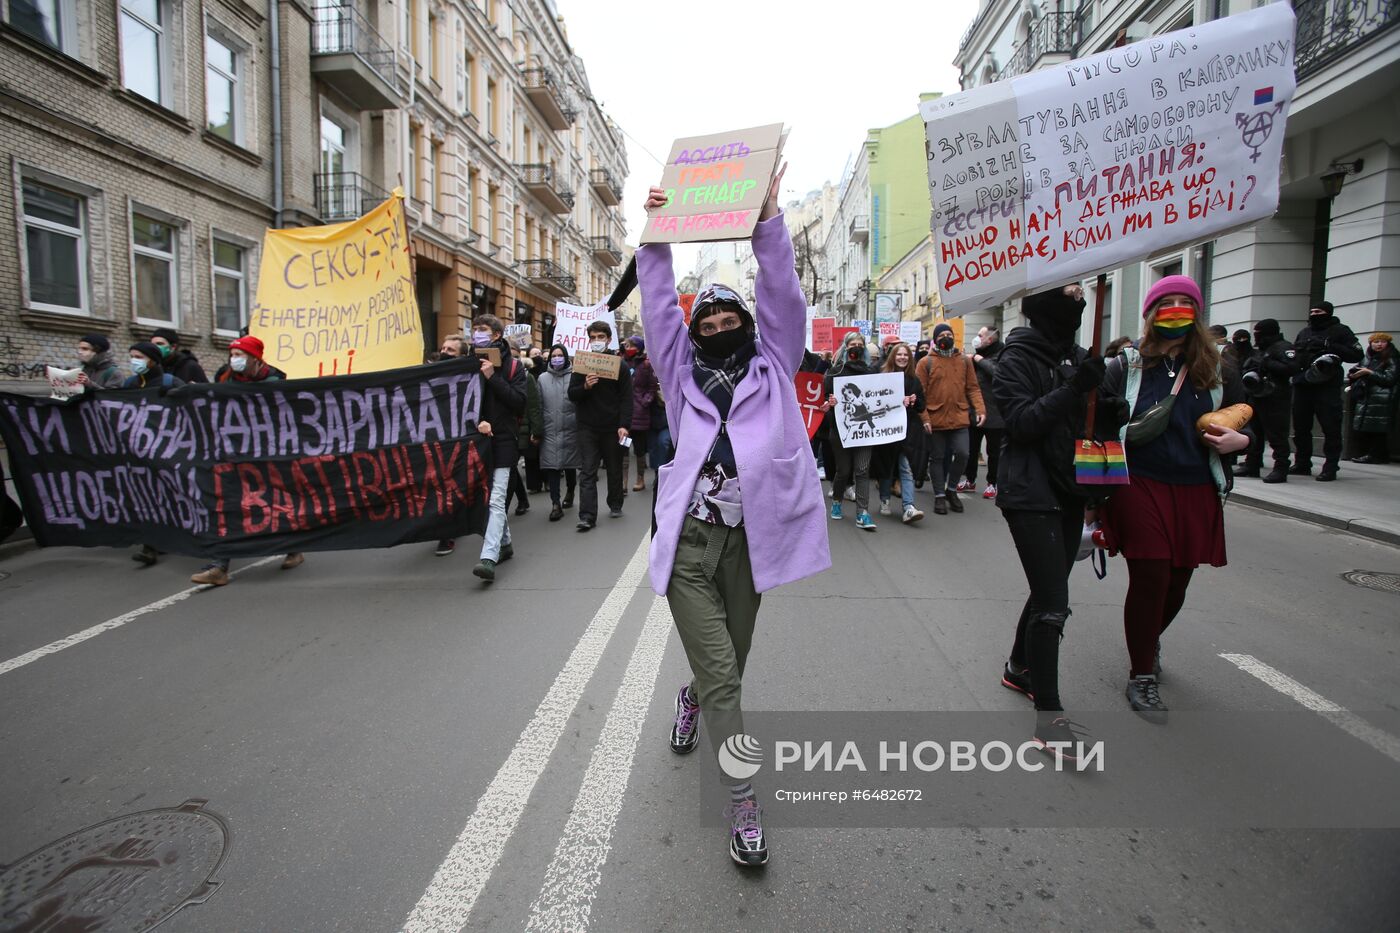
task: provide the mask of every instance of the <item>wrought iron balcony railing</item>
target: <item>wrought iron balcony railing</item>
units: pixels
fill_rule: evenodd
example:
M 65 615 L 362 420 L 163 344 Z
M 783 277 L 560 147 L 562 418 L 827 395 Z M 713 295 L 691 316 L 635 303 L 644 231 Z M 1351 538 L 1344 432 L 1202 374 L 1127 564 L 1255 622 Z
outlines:
M 358 173 L 340 172 L 336 173 L 319 173 L 314 176 L 316 209 L 323 221 L 334 222 L 354 219 L 370 211 L 389 197 L 388 192 L 370 182 Z
M 405 92 L 396 65 L 396 52 L 350 0 L 320 0 L 313 7 L 312 46 L 313 70 L 368 109 L 385 109 L 399 105 Z M 359 61 L 364 71 L 343 64 L 348 60 Z
M 576 278 L 551 259 L 521 260 L 521 271 L 532 284 L 560 297 L 573 294 L 576 286 Z
M 1028 36 L 1016 49 L 1007 63 L 997 75 L 997 81 L 1005 80 L 1031 71 L 1039 60 L 1046 55 L 1059 53 L 1072 54 L 1076 44 L 1078 29 L 1075 12 L 1051 12 L 1043 15 L 1032 23 Z
M 1294 0 L 1293 5 L 1296 17 L 1296 74 L 1300 80 L 1331 63 L 1400 22 L 1400 0 Z

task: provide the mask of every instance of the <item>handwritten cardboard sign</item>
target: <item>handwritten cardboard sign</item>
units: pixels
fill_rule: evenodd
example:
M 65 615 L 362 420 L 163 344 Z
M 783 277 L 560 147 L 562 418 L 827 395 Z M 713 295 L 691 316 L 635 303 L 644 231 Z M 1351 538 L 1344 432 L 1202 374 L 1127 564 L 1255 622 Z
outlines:
M 615 380 L 619 378 L 621 358 L 614 355 L 589 351 L 580 351 L 573 356 L 573 372 L 585 375 L 593 374 L 606 379 Z
M 878 323 L 879 343 L 881 346 L 900 341 L 900 325 L 898 321 L 882 321 Z
M 1272 215 L 1277 208 L 1285 118 L 1294 92 L 1294 15 L 1288 3 L 1267 6 L 923 103 L 939 294 L 954 315 L 992 306 L 1020 295 L 1077 279 L 1189 243 L 1208 240 Z
M 594 306 L 585 306 L 573 305 L 562 302 L 556 303 L 554 342 L 563 346 L 572 354 L 589 347 L 590 342 L 587 332 L 588 326 L 596 321 L 602 321 L 608 324 L 611 331 L 609 349 L 619 350 L 615 314 L 604 301 Z
M 51 388 L 51 398 L 62 400 L 66 400 L 82 394 L 85 387 L 78 381 L 82 373 L 82 368 L 67 369 L 51 366 L 46 366 L 46 376 Z
M 504 328 L 504 337 L 511 346 L 517 349 L 524 349 L 529 348 L 533 340 L 533 331 L 531 325 L 527 323 L 507 324 Z
M 907 428 L 907 416 L 903 402 L 904 374 L 894 372 L 845 377 L 836 377 L 833 381 L 833 394 L 837 402 L 831 413 L 835 416 L 841 444 L 845 448 L 875 446 L 904 440 Z
M 812 333 L 811 349 L 818 353 L 834 351 L 833 331 L 835 324 L 835 318 L 814 318 L 811 323 Z
M 921 339 L 921 324 L 917 321 L 904 321 L 899 323 L 899 337 L 900 341 L 905 343 L 912 347 Z
M 781 123 L 675 140 L 662 175 L 661 187 L 666 189 L 669 203 L 649 215 L 639 242 L 643 243 L 713 241 L 751 238 L 780 157 L 784 135 Z

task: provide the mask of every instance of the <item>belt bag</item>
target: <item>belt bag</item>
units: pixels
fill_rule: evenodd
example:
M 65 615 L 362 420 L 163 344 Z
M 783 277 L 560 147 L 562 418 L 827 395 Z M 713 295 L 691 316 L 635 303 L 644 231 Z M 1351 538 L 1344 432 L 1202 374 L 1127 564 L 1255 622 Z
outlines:
M 1125 441 L 1130 445 L 1137 446 L 1151 442 L 1163 434 L 1169 424 L 1176 399 L 1186 376 L 1186 365 L 1183 359 L 1181 369 L 1178 373 L 1170 395 L 1155 404 L 1141 415 L 1130 421 L 1126 428 Z

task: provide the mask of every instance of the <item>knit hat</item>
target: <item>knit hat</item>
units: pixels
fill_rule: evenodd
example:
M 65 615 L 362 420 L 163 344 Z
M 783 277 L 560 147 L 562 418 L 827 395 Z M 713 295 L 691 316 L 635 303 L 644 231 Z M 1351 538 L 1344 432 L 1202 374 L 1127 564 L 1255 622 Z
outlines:
M 1172 295 L 1180 295 L 1192 299 L 1198 308 L 1203 310 L 1204 300 L 1199 285 L 1190 277 L 1182 275 L 1171 275 L 1161 279 L 1150 288 L 1144 300 L 1142 308 L 1142 316 L 1146 318 L 1151 308 L 1162 298 Z
M 175 346 L 179 344 L 179 337 L 177 332 L 171 328 L 157 328 L 152 335 L 152 341 L 156 338 L 164 338 L 171 346 Z
M 129 349 L 136 351 L 145 356 L 154 363 L 158 365 L 162 362 L 163 356 L 158 346 L 148 341 L 139 341 L 131 345 Z
M 741 316 L 743 329 L 751 331 L 754 327 L 754 321 L 750 311 L 740 295 L 728 286 L 718 283 L 711 283 L 697 293 L 692 306 L 690 329 L 695 332 L 700 321 L 704 318 L 727 309 L 736 311 Z
M 1311 304 L 1309 310 L 1316 309 L 1320 309 L 1326 312 L 1327 315 L 1334 315 L 1334 305 L 1329 301 L 1323 300 Z
M 237 349 L 259 360 L 263 360 L 264 348 L 264 343 L 258 338 L 250 335 L 237 338 L 230 343 L 230 350 Z
M 107 337 L 99 334 L 89 334 L 81 337 L 79 342 L 90 344 L 98 353 L 104 353 L 110 350 L 110 342 Z
M 645 345 L 644 338 L 639 335 L 635 335 L 628 338 L 628 343 L 633 344 L 640 352 L 645 352 Z
M 944 333 L 953 334 L 953 329 L 947 322 L 941 322 L 934 326 L 932 338 L 935 343 L 940 335 Z

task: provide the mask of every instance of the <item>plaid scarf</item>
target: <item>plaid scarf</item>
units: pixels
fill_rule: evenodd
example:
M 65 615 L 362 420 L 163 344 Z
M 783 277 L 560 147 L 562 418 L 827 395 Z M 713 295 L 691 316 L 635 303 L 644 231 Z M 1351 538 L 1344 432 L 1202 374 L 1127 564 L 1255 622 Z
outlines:
M 737 475 L 737 467 L 727 428 L 727 423 L 736 386 L 747 373 L 750 362 L 757 353 L 757 341 L 749 341 L 726 360 L 718 361 L 696 354 L 694 360 L 693 374 L 697 384 L 705 395 L 716 407 L 722 420 L 720 432 L 707 458 L 707 462 L 717 463 L 724 467 L 729 475 Z

